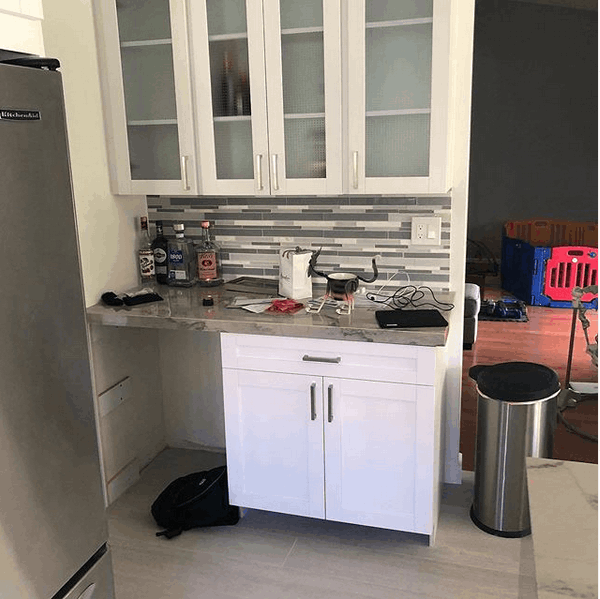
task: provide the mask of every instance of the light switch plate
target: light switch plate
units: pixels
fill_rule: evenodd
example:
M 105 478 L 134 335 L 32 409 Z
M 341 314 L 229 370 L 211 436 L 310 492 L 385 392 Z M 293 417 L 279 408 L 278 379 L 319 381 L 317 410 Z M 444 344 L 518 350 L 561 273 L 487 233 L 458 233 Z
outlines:
M 427 245 L 432 246 L 441 245 L 441 217 L 413 217 L 411 225 L 411 243 L 415 245 Z

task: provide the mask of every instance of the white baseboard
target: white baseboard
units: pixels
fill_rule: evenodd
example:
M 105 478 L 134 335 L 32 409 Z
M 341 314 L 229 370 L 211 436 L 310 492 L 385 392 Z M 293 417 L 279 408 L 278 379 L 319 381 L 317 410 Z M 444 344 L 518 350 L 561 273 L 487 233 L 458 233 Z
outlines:
M 140 477 L 140 464 L 138 459 L 136 457 L 118 472 L 107 484 L 107 497 L 109 505 L 113 503 L 126 491 L 138 481 Z

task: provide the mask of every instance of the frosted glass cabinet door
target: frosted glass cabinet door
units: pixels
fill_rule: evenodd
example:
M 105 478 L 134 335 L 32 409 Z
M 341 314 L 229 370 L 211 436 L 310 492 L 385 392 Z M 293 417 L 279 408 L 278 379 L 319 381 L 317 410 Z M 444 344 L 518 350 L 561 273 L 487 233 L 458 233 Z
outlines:
M 197 183 L 192 122 L 191 90 L 189 75 L 189 53 L 187 45 L 187 28 L 185 0 L 117 0 L 98 3 L 99 19 L 106 63 L 106 82 L 111 128 L 109 143 L 115 158 L 112 167 L 118 193 L 145 194 L 197 194 Z
M 272 194 L 335 194 L 342 192 L 341 151 L 341 36 L 340 3 L 327 0 L 264 0 L 265 59 L 266 63 L 271 187 Z
M 340 3 L 319 0 L 200 0 L 190 5 L 196 112 L 199 125 L 198 144 L 204 193 L 261 195 L 331 193 L 341 193 L 341 88 Z
M 348 24 L 349 142 L 347 159 L 349 176 L 348 189 L 350 193 L 444 193 L 448 191 L 446 168 L 448 145 L 448 122 L 450 43 L 450 0 L 399 0 L 393 3 L 382 0 L 349 0 Z
M 193 60 L 193 73 L 198 134 L 198 150 L 201 164 L 203 193 L 222 195 L 269 195 L 268 149 L 262 16 L 262 0 L 196 0 L 190 3 L 190 25 Z

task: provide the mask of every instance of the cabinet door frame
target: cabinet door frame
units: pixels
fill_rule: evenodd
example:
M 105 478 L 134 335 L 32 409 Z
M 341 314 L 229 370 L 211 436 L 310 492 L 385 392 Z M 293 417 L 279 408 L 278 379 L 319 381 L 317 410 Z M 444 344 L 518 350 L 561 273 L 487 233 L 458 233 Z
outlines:
M 126 109 L 116 3 L 108 1 L 94 2 L 100 54 L 100 67 L 104 105 L 109 169 L 111 182 L 111 190 L 117 195 L 198 195 L 198 184 L 192 106 L 188 38 L 187 7 L 186 0 L 169 0 L 178 137 L 180 154 L 178 158 L 182 169 L 182 178 L 172 180 L 138 180 L 131 177 Z M 187 168 L 187 178 L 183 173 Z
M 347 146 L 344 151 L 347 163 L 346 170 L 348 174 L 345 187 L 348 194 L 414 194 L 447 193 L 452 185 L 449 164 L 449 121 L 451 46 L 450 39 L 452 0 L 433 0 L 433 33 L 431 91 L 430 135 L 429 175 L 425 177 L 365 177 L 366 126 L 365 121 L 366 110 L 365 35 L 365 0 L 348 0 L 347 19 L 348 29 L 345 67 L 347 75 L 348 90 L 347 97 L 348 101 Z
M 326 519 L 363 525 L 431 535 L 434 527 L 433 512 L 434 491 L 432 482 L 434 475 L 434 423 L 433 416 L 435 399 L 433 387 L 407 384 L 330 378 L 323 378 L 324 416 Z M 405 511 L 391 510 L 376 512 L 372 507 L 373 503 L 366 492 L 364 509 L 360 509 L 359 491 L 346 500 L 344 493 L 344 471 L 364 471 L 366 481 L 370 471 L 379 467 L 381 475 L 381 462 L 387 456 L 376 453 L 368 455 L 368 447 L 358 456 L 354 445 L 347 454 L 348 447 L 344 445 L 344 437 L 353 424 L 349 397 L 351 395 L 364 395 L 367 408 L 374 409 L 377 399 L 413 408 L 414 420 L 406 424 L 413 428 L 414 441 L 405 458 L 410 465 L 411 472 L 405 473 L 392 469 L 388 471 L 390 495 L 383 498 L 383 502 L 394 503 L 394 487 L 404 474 L 409 479 L 407 483 L 411 486 L 410 504 Z M 332 419 L 329 423 L 329 390 L 331 386 Z M 382 418 L 382 427 L 390 422 L 390 415 Z M 386 455 L 396 457 L 391 446 Z M 386 488 L 384 484 L 377 495 L 384 495 Z
M 323 519 L 325 515 L 323 447 L 323 403 L 321 378 L 298 374 L 263 372 L 223 368 L 223 386 L 229 493 L 230 502 L 235 505 Z M 297 426 L 304 436 L 305 449 L 291 447 L 292 438 L 280 439 L 276 436 L 285 429 L 274 426 L 269 428 L 268 435 L 272 434 L 273 440 L 266 434 L 257 439 L 250 438 L 244 420 L 247 414 L 260 418 L 260 414 L 247 412 L 262 404 L 265 412 L 264 420 L 272 419 L 276 408 L 269 398 L 252 397 L 247 390 L 253 387 L 275 391 L 282 402 L 285 390 L 292 390 L 300 402 L 292 406 L 298 416 Z M 286 464 L 284 471 L 292 478 L 298 478 L 300 470 L 304 469 L 306 476 L 304 493 L 296 495 L 291 492 L 274 495 L 267 492 L 269 484 L 273 482 L 282 491 L 280 482 L 282 471 L 276 469 L 268 458 L 269 454 L 279 456 L 290 450 L 294 452 L 295 463 Z M 250 455 L 256 460 L 257 454 L 263 458 L 264 463 L 251 465 L 252 473 L 247 476 L 245 464 Z M 249 490 L 246 481 L 250 477 L 254 482 L 254 490 Z M 311 404 L 311 386 L 314 394 L 314 413 Z M 257 440 L 262 447 L 251 446 Z M 261 489 L 256 491 L 257 482 L 261 484 Z M 262 484 L 266 487 L 262 493 Z
M 197 144 L 202 184 L 202 192 L 207 195 L 246 195 L 255 196 L 270 195 L 268 140 L 264 54 L 263 17 L 262 0 L 245 0 L 247 25 L 249 79 L 251 99 L 251 114 L 253 165 L 253 179 L 217 179 L 215 137 L 213 115 L 208 24 L 206 0 L 192 0 L 190 8 L 190 42 L 192 50 L 192 75 L 194 94 L 193 100 L 196 118 Z
M 322 178 L 288 178 L 286 174 L 286 156 L 284 124 L 283 86 L 280 0 L 264 0 L 265 57 L 269 132 L 269 164 L 272 195 L 285 195 L 340 194 L 342 190 L 342 105 L 341 20 L 341 3 L 323 0 L 324 83 L 325 87 L 326 176 Z

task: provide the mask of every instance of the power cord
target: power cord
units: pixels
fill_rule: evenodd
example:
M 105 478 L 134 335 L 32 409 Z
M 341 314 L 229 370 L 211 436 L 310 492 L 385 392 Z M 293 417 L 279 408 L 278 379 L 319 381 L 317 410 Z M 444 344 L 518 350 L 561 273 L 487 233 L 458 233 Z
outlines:
M 406 286 L 400 287 L 394 291 L 391 295 L 382 293 L 383 286 L 376 292 L 367 292 L 365 297 L 375 303 L 386 305 L 394 309 L 403 309 L 409 306 L 416 308 L 422 308 L 426 306 L 430 306 L 442 311 L 448 311 L 454 308 L 454 304 L 438 300 L 431 288 L 426 286 L 416 286 L 411 284 Z M 427 298 L 427 292 L 431 294 L 431 298 Z
M 571 404 L 567 404 L 559 408 L 557 412 L 558 419 L 565 427 L 567 431 L 589 441 L 598 443 L 598 436 L 587 432 L 575 426 L 567 420 L 563 413 L 567 410 L 575 408 L 580 404 L 587 401 L 597 401 L 597 395 L 595 398 L 592 394 L 588 397 L 584 396 L 576 400 Z

